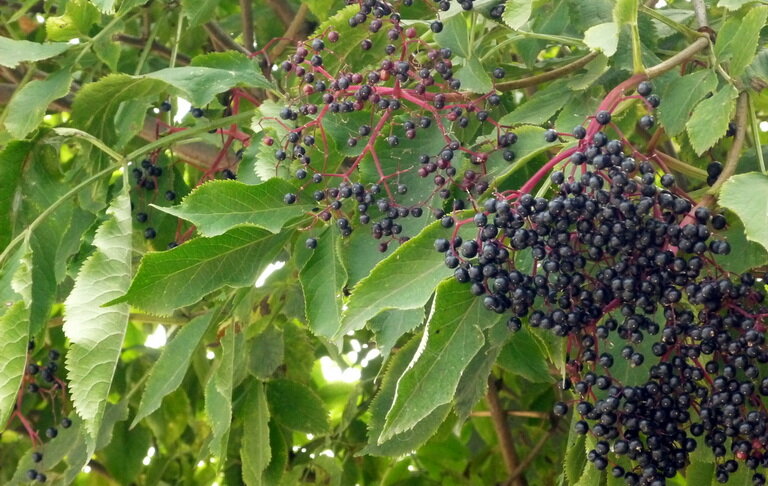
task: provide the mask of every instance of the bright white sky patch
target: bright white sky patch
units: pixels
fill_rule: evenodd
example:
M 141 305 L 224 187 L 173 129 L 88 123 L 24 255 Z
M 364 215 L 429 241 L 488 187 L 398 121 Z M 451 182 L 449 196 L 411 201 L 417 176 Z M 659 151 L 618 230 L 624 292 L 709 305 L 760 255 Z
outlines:
M 145 346 L 150 348 L 157 349 L 162 348 L 166 344 L 167 340 L 167 333 L 165 327 L 161 325 L 158 325 L 154 332 L 147 336 L 145 342 Z
M 191 108 L 191 104 L 188 100 L 179 97 L 177 100 L 177 108 L 176 113 L 173 119 L 174 122 L 179 123 L 182 121 Z
M 276 271 L 282 269 L 285 265 L 285 261 L 278 261 L 269 264 L 264 270 L 258 278 L 255 283 L 255 287 L 258 288 L 263 287 L 265 284 L 267 279 Z

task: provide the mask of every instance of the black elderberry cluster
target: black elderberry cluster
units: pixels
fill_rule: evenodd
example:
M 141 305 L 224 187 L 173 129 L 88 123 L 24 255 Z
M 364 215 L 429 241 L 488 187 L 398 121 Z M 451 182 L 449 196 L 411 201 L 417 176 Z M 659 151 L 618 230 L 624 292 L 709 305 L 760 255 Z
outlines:
M 33 443 L 37 444 L 37 439 L 43 435 L 49 439 L 57 438 L 59 431 L 57 426 L 48 426 L 42 433 L 29 429 L 32 424 L 29 420 L 23 417 L 24 410 L 31 407 L 24 406 L 26 396 L 33 400 L 39 399 L 46 400 L 52 409 L 56 407 L 55 402 L 57 398 L 63 402 L 66 398 L 64 394 L 65 383 L 58 377 L 60 354 L 56 349 L 50 349 L 47 354 L 48 359 L 46 363 L 29 361 L 25 370 L 23 390 L 26 394 L 21 396 L 14 413 L 19 415 L 23 425 L 32 437 Z M 36 468 L 30 468 L 25 474 L 30 481 L 47 482 L 47 475 Z M 72 420 L 66 416 L 59 420 L 59 427 L 66 429 L 72 426 Z M 31 457 L 35 465 L 43 461 L 43 454 L 36 450 Z M 28 349 L 31 354 L 35 348 L 35 342 L 30 340 Z M 18 408 L 21 403 L 22 408 Z
M 768 468 L 768 412 L 764 406 L 768 390 L 768 377 L 761 370 L 768 361 L 765 333 L 768 314 L 763 286 L 751 273 L 735 276 L 718 267 L 716 256 L 731 253 L 730 243 L 712 236 L 727 225 L 724 216 L 698 206 L 676 187 L 672 174 L 659 174 L 651 162 L 625 156 L 624 143 L 599 131 L 590 137 L 582 126 L 572 132 L 581 141 L 562 169 L 549 174 L 554 189 L 548 198 L 519 192 L 487 199 L 470 223 L 477 227 L 476 238 L 465 241 L 459 236 L 437 239 L 435 245 L 458 282 L 466 283 L 491 311 L 510 314 L 508 325 L 513 332 L 524 325 L 547 330 L 566 339 L 569 352 L 565 385 L 575 393 L 576 432 L 595 436 L 596 446 L 587 456 L 594 466 L 624 480 L 627 485 L 662 485 L 687 466 L 696 447 L 709 447 L 717 460 L 717 479 L 724 483 L 738 467 Z M 635 368 L 631 382 L 611 375 L 621 360 L 623 369 Z M 594 120 L 600 125 L 611 123 L 609 112 L 598 112 Z M 571 406 L 558 401 L 553 413 L 564 416 Z M 723 170 L 718 161 L 707 167 L 711 178 Z M 754 485 L 766 484 L 764 474 L 754 472 Z M 638 91 L 650 98 L 651 85 L 642 83 Z

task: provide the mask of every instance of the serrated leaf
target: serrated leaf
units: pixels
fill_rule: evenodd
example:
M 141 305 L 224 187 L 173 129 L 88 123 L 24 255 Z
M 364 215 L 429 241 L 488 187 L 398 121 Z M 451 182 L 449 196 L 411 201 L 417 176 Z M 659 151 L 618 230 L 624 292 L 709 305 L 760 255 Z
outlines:
M 250 341 L 249 358 L 248 369 L 251 375 L 262 380 L 267 380 L 284 361 L 285 344 L 282 330 L 274 325 L 270 325 L 263 331 Z
M 567 89 L 566 85 L 569 80 L 563 79 L 554 82 L 534 94 L 534 95 L 513 111 L 502 117 L 499 123 L 504 125 L 519 124 L 541 124 L 548 120 L 558 112 L 573 96 L 573 92 Z
M 768 251 L 761 245 L 753 241 L 749 241 L 746 236 L 744 226 L 736 215 L 729 213 L 727 216 L 728 226 L 726 230 L 717 233 L 716 238 L 723 237 L 731 245 L 731 252 L 726 255 L 716 255 L 715 258 L 719 265 L 726 270 L 735 274 L 741 274 L 751 269 L 768 265 Z
M 735 175 L 725 182 L 721 188 L 719 201 L 721 205 L 733 211 L 743 223 L 747 240 L 758 243 L 768 250 L 768 196 L 768 175 L 756 172 Z
M 300 216 L 315 206 L 316 202 L 303 197 L 294 204 L 288 205 L 282 200 L 286 193 L 294 192 L 296 188 L 285 180 L 274 178 L 261 184 L 255 185 L 247 185 L 233 180 L 219 180 L 206 183 L 197 188 L 185 198 L 180 205 L 168 207 L 151 205 L 155 208 L 193 223 L 203 236 L 218 236 L 237 226 L 244 225 L 254 225 L 275 233 L 279 232 L 286 222 Z
M 768 6 L 759 6 L 748 9 L 743 17 L 735 16 L 728 19 L 718 33 L 714 48 L 715 54 L 720 62 L 729 62 L 729 74 L 733 76 L 740 76 L 752 61 L 755 55 L 758 44 L 760 31 L 765 26 L 768 15 Z
M 27 346 L 29 339 L 29 312 L 24 302 L 20 300 L 14 303 L 0 318 L 0 356 L 4 357 L 0 363 L 0 430 L 4 429 L 9 417 L 15 406 L 17 394 L 21 385 L 25 370 Z
M 0 37 L 0 65 L 10 68 L 14 68 L 21 62 L 34 62 L 51 58 L 56 56 L 64 52 L 72 46 L 69 43 L 63 42 L 41 44 L 24 40 L 16 40 L 6 37 Z
M 167 315 L 176 309 L 196 302 L 209 293 L 224 286 L 242 287 L 253 284 L 260 273 L 276 256 L 281 250 L 290 233 L 286 232 L 276 235 L 255 227 L 239 227 L 219 236 L 208 238 L 197 238 L 169 251 L 145 254 L 127 293 L 109 304 L 128 302 L 148 312 Z
M 113 14 L 115 9 L 116 0 L 90 0 L 92 4 L 96 6 L 102 13 L 107 14 Z
M 456 74 L 457 79 L 461 80 L 461 86 L 462 90 L 470 91 L 476 93 L 486 93 L 493 90 L 493 82 L 480 61 L 477 57 L 471 57 L 466 60 L 465 64 Z
M 496 324 L 485 332 L 485 343 L 481 349 L 470 362 L 465 369 L 457 386 L 455 397 L 455 412 L 460 421 L 466 420 L 475 405 L 486 393 L 488 386 L 488 379 L 492 368 L 505 344 L 511 336 L 506 324 L 503 319 L 496 322 Z
M 391 456 L 402 456 L 412 451 L 425 442 L 434 434 L 445 419 L 450 410 L 450 405 L 444 405 L 437 408 L 427 417 L 410 430 L 396 436 L 391 439 L 380 441 L 380 434 L 384 426 L 387 413 L 390 409 L 395 396 L 397 381 L 407 368 L 418 348 L 419 338 L 415 337 L 399 350 L 391 357 L 378 392 L 370 405 L 371 419 L 368 428 L 368 444 L 358 455 Z
M 266 485 L 281 484 L 281 479 L 285 471 L 288 460 L 287 447 L 284 436 L 279 426 L 272 420 L 269 421 L 269 432 L 271 456 L 271 460 L 267 468 L 263 473 L 264 480 Z
M 236 339 L 242 339 L 242 334 L 235 332 L 234 326 L 229 326 L 221 340 L 221 353 L 217 356 L 214 369 L 205 387 L 205 413 L 211 428 L 211 438 L 209 444 L 210 453 L 213 457 L 222 458 L 226 451 L 232 417 L 232 393 L 234 386 L 234 367 L 236 343 Z
M 270 445 L 269 422 L 269 411 L 263 384 L 257 381 L 251 387 L 245 399 L 244 405 L 245 415 L 243 421 L 243 435 L 240 455 L 242 462 L 243 481 L 249 486 L 265 484 L 262 475 L 272 459 Z
M 457 15 L 444 20 L 444 29 L 439 33 L 435 34 L 435 39 L 439 46 L 450 48 L 454 54 L 467 59 L 471 57 L 471 52 L 472 46 L 470 40 L 470 33 L 466 18 L 462 15 Z
M 568 483 L 566 484 L 575 484 L 580 478 L 585 466 L 592 466 L 586 461 L 585 440 L 585 436 L 581 434 L 576 433 L 574 429 L 574 425 L 580 418 L 577 413 L 573 413 L 569 428 L 568 438 L 566 444 L 564 464 L 564 469 Z
M 268 89 L 273 88 L 273 84 L 265 78 L 260 69 L 257 61 L 249 57 L 242 53 L 234 51 L 229 51 L 225 52 L 215 52 L 197 56 L 192 59 L 190 65 L 193 66 L 209 68 L 224 71 L 229 73 L 231 77 L 231 82 L 245 85 L 249 87 Z
M 617 0 L 613 13 L 614 20 L 618 25 L 629 24 L 636 24 L 638 15 L 639 1 L 637 0 Z
M 443 259 L 434 249 L 434 239 L 445 236 L 445 229 L 441 226 L 440 221 L 435 221 L 423 230 L 415 237 L 406 242 L 374 267 L 370 274 L 356 285 L 351 294 L 347 304 L 347 308 L 342 317 L 342 326 L 333 339 L 338 339 L 349 331 L 360 329 L 373 317 L 388 309 L 411 309 L 424 306 L 438 283 L 453 272 L 445 266 Z
M 732 85 L 725 85 L 711 97 L 700 102 L 696 107 L 686 125 L 687 130 L 692 147 L 699 155 L 711 147 L 726 133 L 735 104 L 735 100 L 739 93 Z
M 723 7 L 729 10 L 734 11 L 739 9 L 746 4 L 754 2 L 756 0 L 721 0 L 717 3 L 718 7 Z
M 375 333 L 377 348 L 385 359 L 389 356 L 389 354 L 400 338 L 405 334 L 415 329 L 423 323 L 425 315 L 423 308 L 399 310 L 393 310 L 385 311 L 369 321 L 369 328 Z
M 584 34 L 584 43 L 592 49 L 601 50 L 608 58 L 614 55 L 618 47 L 619 33 L 618 25 L 614 22 L 607 22 L 595 25 L 586 30 Z
M 535 338 L 534 338 L 525 327 L 513 335 L 502 351 L 499 357 L 498 364 L 510 373 L 518 375 L 533 383 L 551 383 L 555 381 L 550 373 L 545 353 Z
M 88 35 L 90 29 L 93 24 L 99 21 L 100 17 L 99 11 L 90 3 L 86 0 L 70 0 L 66 2 L 64 14 L 60 16 L 48 16 L 45 20 L 45 27 L 47 40 L 60 41 L 65 41 L 82 36 Z
M 164 82 L 154 79 L 139 77 L 134 77 L 123 74 L 111 74 L 95 82 L 86 84 L 78 92 L 73 103 L 72 114 L 73 125 L 95 136 L 109 145 L 118 138 L 114 127 L 113 118 L 122 103 L 136 99 L 146 99 L 150 96 L 156 96 L 166 90 L 167 86 Z
M 44 80 L 34 80 L 25 85 L 15 93 L 7 107 L 7 115 L 4 123 L 6 128 L 13 137 L 22 139 L 40 124 L 49 104 L 56 99 L 66 96 L 69 91 L 71 79 L 71 74 L 69 70 L 62 70 L 54 73 Z
M 85 429 L 92 439 L 97 437 L 115 371 L 120 355 L 129 315 L 130 307 L 126 304 L 109 307 L 101 306 L 125 292 L 130 284 L 132 247 L 131 242 L 131 217 L 130 199 L 127 186 L 107 211 L 108 219 L 102 223 L 96 233 L 93 244 L 96 250 L 83 264 L 75 281 L 74 287 L 65 302 L 63 331 L 71 344 L 66 358 L 69 386 L 75 409 L 85 422 Z
M 0 153 L 0 178 L 3 182 L 0 186 L 0 248 L 4 248 L 13 236 L 13 227 L 20 208 L 20 199 L 19 186 L 22 177 L 24 162 L 31 154 L 32 144 L 28 142 L 16 141 L 7 144 Z
M 439 406 L 451 402 L 464 369 L 484 345 L 483 329 L 493 326 L 502 316 L 486 309 L 481 299 L 471 294 L 465 286 L 452 278 L 440 284 L 437 289 L 431 315 L 419 351 L 407 370 L 398 380 L 395 400 L 389 412 L 379 440 L 385 440 L 411 429 Z
M 141 401 L 131 426 L 135 427 L 143 418 L 149 415 L 159 408 L 164 397 L 177 389 L 180 385 L 190 364 L 193 354 L 211 322 L 212 314 L 206 314 L 192 319 L 189 323 L 185 324 L 164 348 L 159 358 L 150 371 Z
M 306 386 L 290 380 L 281 379 L 272 381 L 267 384 L 267 398 L 270 407 L 271 415 L 278 423 L 292 430 L 307 433 L 317 434 L 327 432 L 329 428 L 328 414 L 321 399 L 313 390 Z
M 659 110 L 659 118 L 669 136 L 676 136 L 684 130 L 686 122 L 697 103 L 709 93 L 715 90 L 717 86 L 717 77 L 711 70 L 703 70 L 679 78 L 671 82 L 665 91 L 663 99 L 674 99 L 675 103 L 664 103 Z
M 215 10 L 220 0 L 181 0 L 182 8 L 185 15 L 189 20 L 190 27 L 198 26 L 212 18 Z
M 338 249 L 338 230 L 330 226 L 318 239 L 317 247 L 299 273 L 299 278 L 305 298 L 305 310 L 309 327 L 315 335 L 332 338 L 339 329 L 341 321 L 343 289 L 347 281 L 347 273 L 341 261 Z
M 197 66 L 186 66 L 175 68 L 168 68 L 146 74 L 144 78 L 160 80 L 164 82 L 190 101 L 195 106 L 203 106 L 213 100 L 216 95 L 238 85 L 246 83 L 252 73 L 243 74 L 238 71 Z
M 514 30 L 518 30 L 527 23 L 531 16 L 532 10 L 532 0 L 507 0 L 502 18 L 502 19 L 507 26 Z

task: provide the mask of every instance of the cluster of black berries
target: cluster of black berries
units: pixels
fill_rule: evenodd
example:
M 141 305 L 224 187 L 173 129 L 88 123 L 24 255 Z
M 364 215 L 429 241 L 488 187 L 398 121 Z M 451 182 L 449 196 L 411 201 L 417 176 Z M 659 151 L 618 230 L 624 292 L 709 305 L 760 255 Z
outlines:
M 140 167 L 133 167 L 132 173 L 138 188 L 142 188 L 148 191 L 156 191 L 158 180 L 163 174 L 163 169 L 148 158 L 141 161 Z M 138 223 L 145 224 L 148 222 L 149 216 L 147 212 L 141 211 L 136 213 L 135 219 Z M 149 225 L 143 232 L 145 239 L 154 239 L 157 235 L 155 228 Z M 171 190 L 167 190 L 164 195 L 165 199 L 173 202 L 176 198 L 176 193 Z
M 59 366 L 60 353 L 54 349 L 48 351 L 48 361 L 44 364 L 40 362 L 29 362 L 25 370 L 24 381 L 24 389 L 28 396 L 41 397 L 48 400 L 53 408 L 53 400 L 60 395 L 62 402 L 65 398 L 63 394 L 64 388 L 63 381 L 56 376 Z M 47 482 L 47 475 L 37 469 L 32 468 L 26 471 L 27 479 L 42 482 Z M 56 426 L 49 426 L 43 432 L 48 439 L 52 439 L 58 436 L 59 431 Z M 58 424 L 65 429 L 69 428 L 72 424 L 72 420 L 67 417 L 62 417 Z M 35 464 L 42 462 L 43 454 L 37 451 L 32 453 L 32 459 Z M 31 426 L 30 422 L 22 417 L 22 411 L 17 407 L 15 411 L 26 428 Z M 35 443 L 40 434 L 28 428 L 27 430 Z M 30 340 L 28 348 L 31 353 L 35 348 L 35 342 Z M 24 402 L 23 397 L 17 405 Z
M 332 77 L 324 69 L 323 52 L 329 49 L 324 41 L 339 42 L 339 33 L 332 31 L 301 46 L 281 64 L 282 70 L 297 79 L 306 102 L 297 106 L 286 106 L 279 113 L 280 122 L 289 131 L 279 142 L 270 136 L 262 140 L 267 146 L 278 145 L 274 153 L 278 165 L 290 166 L 297 180 L 308 180 L 302 191 L 311 183 L 324 185 L 310 195 L 319 206 L 314 210 L 317 220 L 328 221 L 333 217 L 343 236 L 352 232 L 351 220 L 355 211 L 361 224 L 371 224 L 371 234 L 375 239 L 389 238 L 380 244 L 380 251 L 386 251 L 392 241 L 405 241 L 398 218 L 421 216 L 433 197 L 449 201 L 455 189 L 481 195 L 488 187 L 484 166 L 493 152 L 501 151 L 506 162 L 514 162 L 516 155 L 511 146 L 518 140 L 516 135 L 496 125 L 497 141 L 489 147 L 465 147 L 448 133 L 447 125 L 455 130 L 468 127 L 473 118 L 480 123 L 493 122 L 489 110 L 500 105 L 502 97 L 494 93 L 471 100 L 460 92 L 461 80 L 454 78 L 451 48 L 427 49 L 419 42 L 416 28 L 401 25 L 399 15 L 384 1 L 359 1 L 360 11 L 349 20 L 354 27 L 367 23 L 370 33 L 386 33 L 385 59 L 374 69 L 366 73 L 341 72 Z M 392 148 L 400 145 L 402 136 L 412 140 L 437 125 L 446 143 L 437 153 L 423 153 L 414 160 L 405 160 L 398 165 L 398 173 L 414 172 L 421 178 L 432 177 L 436 189 L 421 201 L 403 205 L 401 196 L 408 192 L 408 184 L 394 181 L 397 174 L 385 174 L 375 152 L 378 138 Z M 345 171 L 337 174 L 325 172 L 327 160 L 318 165 L 312 158 L 322 154 L 325 134 L 319 129 L 324 117 L 366 110 L 378 115 L 378 123 L 363 124 L 345 141 L 349 147 L 364 145 L 363 153 L 353 162 L 342 165 Z M 373 183 L 363 184 L 352 179 L 363 157 L 366 164 L 375 164 L 381 179 Z M 457 177 L 457 167 L 465 156 L 482 169 L 468 170 Z M 292 204 L 305 195 L 290 193 L 284 196 L 284 203 Z M 438 218 L 444 216 L 443 203 L 439 202 L 431 210 Z M 374 42 L 365 38 L 359 46 L 364 50 L 372 49 Z M 498 67 L 493 74 L 498 80 L 505 76 L 504 69 Z M 342 207 L 345 199 L 355 200 L 356 207 Z M 450 2 L 439 2 L 439 10 L 447 10 Z M 372 217 L 369 208 L 377 208 L 380 218 Z M 462 209 L 463 203 L 458 199 L 451 209 Z M 339 184 L 328 187 L 328 181 L 341 180 Z M 317 241 L 312 238 L 308 245 L 313 248 Z M 471 7 L 473 2 L 462 2 L 464 7 Z M 309 121 L 303 125 L 298 121 L 308 117 Z
M 696 204 L 677 188 L 672 174 L 659 175 L 650 161 L 627 157 L 622 140 L 612 140 L 603 132 L 577 127 L 573 132 L 580 144 L 550 177 L 554 190 L 550 197 L 537 197 L 520 191 L 487 199 L 472 220 L 459 223 L 477 226 L 476 238 L 465 241 L 459 236 L 437 239 L 435 246 L 458 281 L 468 284 L 472 293 L 481 297 L 488 310 L 511 314 L 507 324 L 514 331 L 526 323 L 566 338 L 569 352 L 566 386 L 576 394 L 576 432 L 593 435 L 598 442 L 587 458 L 600 470 L 608 468 L 629 485 L 662 485 L 688 465 L 690 453 L 698 447 L 709 447 L 717 460 L 717 479 L 724 483 L 742 462 L 748 468 L 768 467 L 768 413 L 763 402 L 768 393 L 768 378 L 761 370 L 768 361 L 765 333 L 768 313 L 763 286 L 750 272 L 737 277 L 720 268 L 715 257 L 730 253 L 730 243 L 712 236 L 727 225 L 724 217 Z M 594 116 L 598 127 L 610 123 L 611 113 L 603 110 Z M 618 368 L 635 368 L 623 380 L 610 373 Z M 707 170 L 712 178 L 719 174 L 721 165 L 714 161 Z M 569 405 L 560 401 L 553 412 L 565 416 Z M 754 485 L 766 484 L 763 473 L 754 472 Z M 640 94 L 650 99 L 651 85 L 643 82 Z M 551 142 L 558 135 L 552 130 L 545 135 Z

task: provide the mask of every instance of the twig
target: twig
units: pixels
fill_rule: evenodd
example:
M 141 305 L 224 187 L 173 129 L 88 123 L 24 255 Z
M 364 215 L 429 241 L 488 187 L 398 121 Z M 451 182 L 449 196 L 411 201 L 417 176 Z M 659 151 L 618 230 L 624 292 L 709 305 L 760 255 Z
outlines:
M 287 28 L 282 40 L 276 45 L 271 54 L 272 58 L 276 58 L 279 57 L 291 41 L 299 32 L 308 12 L 308 7 L 307 3 L 302 3 L 300 7 L 293 18 L 293 19 Z
M 714 195 L 718 193 L 722 184 L 726 181 L 735 173 L 738 163 L 745 138 L 747 120 L 748 104 L 747 92 L 742 92 L 739 97 L 737 104 L 736 116 L 735 120 L 736 130 L 733 143 L 728 152 L 725 164 L 721 173 L 716 181 L 707 192 L 707 195 Z
M 255 41 L 253 25 L 253 19 L 252 0 L 240 0 L 240 5 L 242 21 L 242 28 L 243 44 L 248 51 L 252 51 L 255 45 Z
M 537 85 L 550 80 L 556 79 L 564 75 L 577 70 L 581 68 L 597 57 L 599 54 L 596 50 L 583 57 L 563 66 L 541 74 L 525 78 L 500 83 L 496 85 L 496 89 L 500 91 L 508 91 Z
M 112 39 L 122 43 L 134 47 L 141 48 L 145 46 L 147 40 L 140 38 L 127 35 L 122 33 L 114 35 Z M 170 59 L 172 54 L 172 50 L 156 41 L 154 41 L 151 46 L 151 51 L 166 59 Z M 180 53 L 177 56 L 177 63 L 180 65 L 188 65 L 190 62 L 190 57 Z
M 286 27 L 290 25 L 292 21 L 295 17 L 294 13 L 288 2 L 281 0 L 266 0 L 267 5 L 272 9 L 280 20 Z
M 706 7 L 704 0 L 692 0 L 692 4 L 697 22 L 701 29 L 709 27 L 707 16 Z
M 647 69 L 645 73 L 649 78 L 654 78 L 659 76 L 687 61 L 699 52 L 706 48 L 710 43 L 709 39 L 705 37 L 700 37 L 690 45 L 675 55 L 658 64 Z
M 203 27 L 212 39 L 226 49 L 238 51 L 244 54 L 249 55 L 251 51 L 237 43 L 214 21 L 209 21 L 204 24 Z
M 499 398 L 497 385 L 494 377 L 491 375 L 489 379 L 488 389 L 486 397 L 494 427 L 499 440 L 500 446 L 506 469 L 510 476 L 508 483 L 511 486 L 528 486 L 524 476 L 519 476 L 516 478 L 512 478 L 512 474 L 517 470 L 520 465 L 505 412 L 502 407 Z
M 513 481 L 522 475 L 526 468 L 527 468 L 540 452 L 543 447 L 555 432 L 557 428 L 557 422 L 555 422 L 548 432 L 542 436 L 515 470 L 511 474 L 507 484 L 511 485 Z
M 534 418 L 545 419 L 550 417 L 550 414 L 544 412 L 528 411 L 521 411 L 507 410 L 506 415 L 510 416 L 530 418 Z M 470 416 L 477 417 L 490 417 L 492 416 L 491 412 L 487 411 L 475 411 L 470 414 Z

